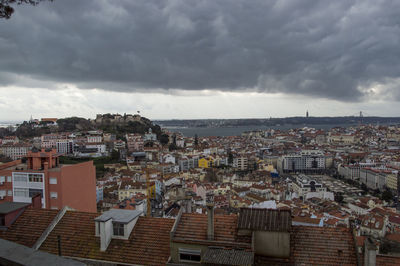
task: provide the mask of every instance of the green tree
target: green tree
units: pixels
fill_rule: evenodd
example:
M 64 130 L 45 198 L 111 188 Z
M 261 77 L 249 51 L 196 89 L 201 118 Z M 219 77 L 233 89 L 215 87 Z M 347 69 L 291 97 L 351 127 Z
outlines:
M 342 203 L 344 198 L 342 194 L 338 193 L 337 195 L 336 193 L 334 198 L 336 202 L 341 203 Z
M 382 194 L 382 198 L 381 196 L 382 200 L 383 200 L 387 202 L 389 202 L 393 200 L 393 195 L 391 191 L 389 190 L 385 190 Z
M 177 137 L 176 134 L 173 134 L 173 143 L 176 147 L 176 141 Z
M 233 155 L 230 151 L 228 154 L 228 164 L 231 165 L 233 164 Z
M 177 145 L 173 143 L 172 142 L 169 146 L 169 151 L 173 151 L 178 149 Z
M 160 143 L 163 145 L 165 145 L 169 143 L 169 136 L 167 134 L 163 133 L 160 137 Z
M 361 189 L 365 192 L 369 191 L 368 190 L 368 187 L 364 184 L 361 184 Z
M 111 158 L 113 161 L 117 160 L 118 162 L 120 155 L 120 154 L 118 150 L 113 149 L 111 153 Z

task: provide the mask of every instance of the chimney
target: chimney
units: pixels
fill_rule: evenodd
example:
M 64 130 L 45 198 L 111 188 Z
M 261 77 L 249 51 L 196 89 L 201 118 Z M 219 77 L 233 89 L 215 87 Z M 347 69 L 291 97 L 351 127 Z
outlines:
M 44 162 L 43 166 L 44 164 L 44 169 L 45 171 L 48 170 L 49 166 L 48 162 Z
M 108 246 L 111 241 L 112 236 L 112 232 L 113 228 L 112 219 L 108 219 L 110 220 L 103 222 L 99 222 L 98 225 L 101 228 L 99 229 L 100 235 L 100 250 L 102 251 L 106 251 Z
M 207 223 L 207 239 L 210 240 L 214 240 L 214 197 L 213 193 L 207 193 L 206 197 L 207 215 L 208 222 Z
M 364 265 L 367 266 L 375 266 L 376 264 L 376 247 L 372 240 L 369 237 L 365 240 L 364 245 Z

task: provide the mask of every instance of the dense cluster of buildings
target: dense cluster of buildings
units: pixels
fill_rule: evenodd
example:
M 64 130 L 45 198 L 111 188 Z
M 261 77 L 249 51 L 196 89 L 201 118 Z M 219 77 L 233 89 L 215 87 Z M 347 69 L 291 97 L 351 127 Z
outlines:
M 4 231 L 0 233 L 0 237 L 41 251 L 58 254 L 86 263 L 90 261 L 127 264 L 182 265 L 200 263 L 204 265 L 295 265 L 299 264 L 332 265 L 392 265 L 400 263 L 400 216 L 398 210 L 400 151 L 400 127 L 361 125 L 347 128 L 335 128 L 325 131 L 309 128 L 244 132 L 241 136 L 215 137 L 187 137 L 164 129 L 162 138 L 149 130 L 144 134 L 128 133 L 121 137 L 100 130 L 49 134 L 28 140 L 8 137 L 2 139 L 0 151 L 15 161 L 0 164 L 0 212 L 2 202 L 26 204 L 6 207 L 0 215 Z M 105 174 L 96 179 L 92 161 L 71 165 L 59 164 L 59 156 L 82 157 L 102 157 L 118 153 L 119 163 L 104 164 Z M 26 220 L 36 217 L 38 212 L 43 218 L 37 225 L 38 234 L 21 237 Z M 27 145 L 27 152 L 17 157 L 9 156 L 1 149 L 19 144 Z M 118 252 L 135 247 L 129 255 L 123 256 Z M 110 118 L 97 116 L 96 123 Z M 111 122 L 127 118 L 114 116 Z M 137 116 L 128 117 L 134 122 Z M 72 227 L 79 233 L 70 232 Z

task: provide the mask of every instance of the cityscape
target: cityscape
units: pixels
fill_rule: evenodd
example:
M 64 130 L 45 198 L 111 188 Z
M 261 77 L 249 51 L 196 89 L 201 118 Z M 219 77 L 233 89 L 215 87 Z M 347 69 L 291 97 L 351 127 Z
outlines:
M 385 266 L 400 265 L 400 34 L 399 19 L 400 1 L 285 1 L 137 0 L 0 0 L 0 265 L 77 265 L 104 266 L 127 265 L 229 265 L 242 266 L 275 265 L 330 265 Z
M 309 127 L 291 128 L 287 130 L 271 129 L 245 131 L 235 136 L 187 136 L 161 127 L 139 114 L 99 114 L 94 118 L 33 118 L 18 125 L 1 128 L 0 201 L 1 223 L 7 230 L 2 231 L 1 238 L 44 251 L 78 259 L 86 263 L 91 260 L 133 264 L 155 264 L 204 263 L 219 264 L 220 260 L 231 265 L 286 264 L 309 263 L 308 249 L 317 249 L 321 244 L 327 247 L 313 255 L 319 262 L 329 258 L 329 264 L 355 264 L 366 254 L 376 261 L 396 261 L 399 250 L 400 220 L 398 196 L 400 192 L 400 128 L 396 125 L 359 124 L 347 127 L 335 127 L 325 130 Z M 136 250 L 128 256 L 115 257 L 123 244 Z M 144 256 L 140 249 L 147 249 L 160 256 Z M 31 235 L 26 231 L 39 230 Z

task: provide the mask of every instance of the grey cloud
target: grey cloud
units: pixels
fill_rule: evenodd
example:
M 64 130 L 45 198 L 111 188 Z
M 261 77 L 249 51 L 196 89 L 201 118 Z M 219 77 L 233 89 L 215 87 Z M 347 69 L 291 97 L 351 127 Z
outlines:
M 244 0 L 228 1 L 195 0 L 135 1 L 56 0 L 52 3 L 41 3 L 38 7 L 18 6 L 14 15 L 10 20 L 0 22 L 0 72 L 27 75 L 34 79 L 50 82 L 63 82 L 74 83 L 83 88 L 96 88 L 119 91 L 151 91 L 163 89 L 168 93 L 173 89 L 189 90 L 212 89 L 227 91 L 241 91 L 248 90 L 297 94 L 350 101 L 358 101 L 370 97 L 380 97 L 370 88 L 378 84 L 387 88 L 381 91 L 400 100 L 397 83 L 387 82 L 400 76 L 399 56 L 400 30 L 399 1 L 305 1 L 248 1 Z M 4 85 L 14 81 L 0 74 L 0 84 Z

